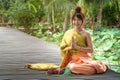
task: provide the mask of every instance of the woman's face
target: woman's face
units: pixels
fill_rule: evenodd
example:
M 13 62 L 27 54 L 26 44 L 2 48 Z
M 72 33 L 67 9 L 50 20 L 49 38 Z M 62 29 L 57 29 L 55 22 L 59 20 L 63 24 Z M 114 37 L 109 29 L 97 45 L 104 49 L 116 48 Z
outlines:
M 77 19 L 76 15 L 72 21 L 72 23 L 75 29 L 80 29 L 82 25 L 82 20 L 78 18 Z

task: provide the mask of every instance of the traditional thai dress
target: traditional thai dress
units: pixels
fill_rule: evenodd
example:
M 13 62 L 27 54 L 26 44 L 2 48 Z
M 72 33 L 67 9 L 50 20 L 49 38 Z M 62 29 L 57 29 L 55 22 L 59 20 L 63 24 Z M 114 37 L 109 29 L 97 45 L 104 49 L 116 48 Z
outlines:
M 68 47 L 71 45 L 71 41 L 72 37 L 73 36 L 75 40 L 77 45 L 81 47 L 87 47 L 87 43 L 85 37 L 81 35 L 81 34 L 77 32 L 73 29 L 69 30 L 64 34 L 64 36 L 62 40 L 62 42 L 60 46 L 61 54 L 62 58 L 62 62 L 60 66 L 61 68 L 68 67 L 71 71 L 72 72 L 78 74 L 84 74 L 86 75 L 99 73 L 103 73 L 105 72 L 107 68 L 103 62 L 99 61 L 92 60 L 92 53 L 84 53 L 78 50 L 74 50 L 68 51 Z

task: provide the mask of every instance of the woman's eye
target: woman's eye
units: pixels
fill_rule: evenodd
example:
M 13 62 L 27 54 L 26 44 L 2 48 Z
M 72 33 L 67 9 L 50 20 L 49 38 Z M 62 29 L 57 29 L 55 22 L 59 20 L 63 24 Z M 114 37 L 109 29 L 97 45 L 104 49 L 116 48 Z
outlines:
M 76 21 L 76 19 L 73 20 Z

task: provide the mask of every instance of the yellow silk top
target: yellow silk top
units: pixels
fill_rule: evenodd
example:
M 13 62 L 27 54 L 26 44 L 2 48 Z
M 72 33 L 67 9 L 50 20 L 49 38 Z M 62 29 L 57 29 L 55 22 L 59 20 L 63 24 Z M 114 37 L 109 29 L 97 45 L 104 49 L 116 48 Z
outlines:
M 63 60 L 64 55 L 65 57 L 66 52 L 68 49 L 68 48 L 71 44 L 72 37 L 74 37 L 75 40 L 77 45 L 81 47 L 86 47 L 87 45 L 85 37 L 81 35 L 81 34 L 77 32 L 73 29 L 67 31 L 66 32 L 63 37 L 62 42 L 60 46 L 60 49 L 62 58 Z M 79 53 L 79 51 L 75 50 L 73 50 L 71 51 L 72 55 L 76 53 Z

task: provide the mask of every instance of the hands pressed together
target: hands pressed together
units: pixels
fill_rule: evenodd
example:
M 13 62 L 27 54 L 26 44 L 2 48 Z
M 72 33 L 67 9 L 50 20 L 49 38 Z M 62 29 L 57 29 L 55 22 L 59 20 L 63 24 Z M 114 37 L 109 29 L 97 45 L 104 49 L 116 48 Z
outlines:
M 68 49 L 68 50 L 77 49 L 75 50 L 80 49 L 80 46 L 77 45 L 75 40 L 73 36 L 72 38 L 71 40 L 71 44 L 69 48 Z

